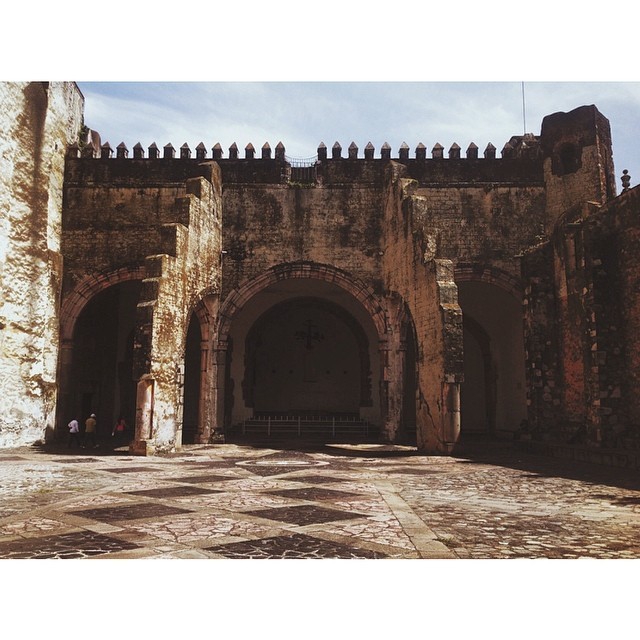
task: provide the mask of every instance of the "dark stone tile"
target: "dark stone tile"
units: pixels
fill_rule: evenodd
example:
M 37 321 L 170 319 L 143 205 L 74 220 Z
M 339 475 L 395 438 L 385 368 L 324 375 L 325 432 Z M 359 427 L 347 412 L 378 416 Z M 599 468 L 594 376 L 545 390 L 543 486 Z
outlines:
M 73 511 L 68 513 L 86 518 L 100 521 L 109 522 L 124 520 L 143 519 L 183 513 L 191 513 L 190 510 L 160 504 L 150 503 L 142 503 L 140 504 L 108 507 Z
M 383 558 L 387 556 L 376 552 L 365 550 L 335 542 L 328 541 L 301 534 L 294 534 L 285 536 L 279 536 L 257 540 L 213 546 L 206 549 L 229 558 L 242 559 L 316 559 L 339 558 L 344 559 L 355 558 L 368 559 Z
M 163 487 L 152 489 L 132 491 L 126 492 L 127 494 L 161 498 L 178 497 L 219 493 L 219 491 L 190 486 L 179 486 L 177 487 Z
M 318 524 L 349 519 L 362 518 L 361 514 L 352 513 L 334 509 L 330 509 L 315 505 L 302 505 L 291 507 L 282 507 L 244 512 L 254 516 L 301 526 L 313 524 Z
M 71 464 L 78 463 L 94 463 L 99 461 L 98 459 L 94 458 L 87 457 L 85 458 L 61 459 L 55 461 L 58 463 Z
M 201 461 L 197 462 L 187 461 L 184 465 L 193 468 L 213 469 L 224 468 L 222 469 L 235 468 L 236 466 L 236 461 L 215 461 L 205 462 Z
M 314 458 L 302 451 L 289 450 L 287 451 L 280 451 L 272 454 L 268 454 L 255 459 L 256 461 L 265 462 L 277 462 L 288 461 L 307 462 L 312 463 L 316 462 Z
M 326 465 L 303 453 L 291 451 L 280 452 L 259 457 L 249 461 L 245 460 L 240 463 L 241 466 L 250 470 L 255 473 L 259 473 L 263 469 L 276 469 L 271 473 L 281 473 L 298 470 L 310 467 L 325 467 Z
M 105 535 L 88 531 L 79 531 L 72 533 L 20 540 L 16 540 L 0 544 L 0 558 L 27 559 L 56 559 L 85 558 L 126 550 L 137 549 L 138 545 Z
M 255 475 L 266 477 L 276 475 L 280 475 L 290 473 L 299 470 L 295 468 L 291 468 L 268 466 L 255 466 L 242 466 L 246 469 Z
M 104 471 L 112 473 L 121 473 L 144 472 L 155 472 L 160 471 L 160 469 L 145 467 L 139 466 L 141 467 L 129 467 L 107 468 L 99 469 L 100 471 Z
M 340 491 L 318 487 L 308 487 L 310 488 L 287 489 L 268 491 L 269 494 L 276 495 L 289 498 L 311 500 L 321 500 L 342 499 L 356 497 L 357 494 L 350 492 Z
M 184 477 L 174 478 L 170 479 L 175 482 L 181 482 L 198 484 L 199 483 L 215 483 L 225 481 L 234 480 L 238 480 L 239 477 L 215 475 L 209 474 L 207 475 L 190 476 Z
M 25 458 L 18 456 L 12 455 L 8 456 L 4 456 L 0 455 L 0 462 L 9 461 L 22 461 L 26 460 Z
M 309 475 L 307 476 L 302 476 L 288 477 L 286 481 L 293 481 L 310 484 L 318 484 L 338 482 L 346 482 L 350 480 L 342 478 L 335 477 L 326 475 Z

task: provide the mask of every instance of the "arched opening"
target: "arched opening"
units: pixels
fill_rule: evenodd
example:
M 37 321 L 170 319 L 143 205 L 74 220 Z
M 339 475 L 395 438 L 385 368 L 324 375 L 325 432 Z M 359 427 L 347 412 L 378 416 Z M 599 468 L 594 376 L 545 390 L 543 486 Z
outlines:
M 488 334 L 478 322 L 467 312 L 463 319 L 464 382 L 461 388 L 461 414 L 464 431 L 485 432 L 495 430 L 495 422 L 496 380 L 493 365 L 491 350 L 491 341 Z
M 458 283 L 458 297 L 463 316 L 464 380 L 461 386 L 461 428 L 463 433 L 490 433 L 516 430 L 526 417 L 525 361 L 521 302 L 516 296 L 496 285 L 478 281 L 464 281 Z
M 552 157 L 552 174 L 558 176 L 562 176 L 574 173 L 581 168 L 581 148 L 575 144 L 566 142 L 561 145 Z
M 245 350 L 245 373 L 242 384 L 245 403 L 254 408 L 254 413 L 264 413 L 300 415 L 325 412 L 332 413 L 359 415 L 360 406 L 371 405 L 369 349 L 368 341 L 362 329 L 350 314 L 336 304 L 317 298 L 293 298 L 272 307 L 256 321 L 247 335 Z
M 268 284 L 248 298 L 240 308 L 235 308 L 222 341 L 225 346 L 224 371 L 224 391 L 218 395 L 224 398 L 224 407 L 218 415 L 223 415 L 227 431 L 254 418 L 267 415 L 296 416 L 343 416 L 366 421 L 377 427 L 380 423 L 380 361 L 378 333 L 371 317 L 360 301 L 339 285 L 319 279 L 294 277 Z
M 201 377 L 201 343 L 202 339 L 199 318 L 193 313 L 188 328 L 185 347 L 184 371 L 182 444 L 196 444 L 199 424 Z
M 97 415 L 97 432 L 99 440 L 110 436 L 113 426 L 119 417 L 124 417 L 129 429 L 129 437 L 133 433 L 136 405 L 136 386 L 132 376 L 135 317 L 141 286 L 140 281 L 127 281 L 106 288 L 90 299 L 78 316 L 73 332 L 71 361 L 67 374 L 67 388 L 63 390 L 66 399 L 65 406 L 70 418 L 75 417 L 82 423 L 92 412 Z

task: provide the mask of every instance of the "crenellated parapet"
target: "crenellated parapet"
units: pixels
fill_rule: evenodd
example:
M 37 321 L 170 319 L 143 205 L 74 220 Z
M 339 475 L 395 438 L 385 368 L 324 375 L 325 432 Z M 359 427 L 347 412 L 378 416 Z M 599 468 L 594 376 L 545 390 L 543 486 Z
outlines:
M 381 147 L 377 155 L 373 144 L 368 142 L 361 153 L 356 143 L 352 141 L 347 148 L 347 156 L 343 157 L 343 145 L 337 141 L 332 145 L 330 158 L 327 147 L 322 141 L 317 148 L 317 162 L 324 162 L 330 160 L 375 160 L 427 160 L 429 153 L 425 144 L 419 141 L 412 154 L 411 148 L 406 142 L 402 143 L 394 154 L 391 146 L 385 142 Z M 187 142 L 179 147 L 179 159 L 203 161 L 208 160 L 275 160 L 281 162 L 286 161 L 284 144 L 280 141 L 275 148 L 275 158 L 268 141 L 262 145 L 259 159 L 253 144 L 249 142 L 244 148 L 244 158 L 240 158 L 240 149 L 235 141 L 229 148 L 227 158 L 220 143 L 216 143 L 208 154 L 206 145 L 201 141 L 195 148 L 195 156 Z M 502 147 L 501 156 L 504 160 L 525 157 L 530 159 L 540 157 L 541 153 L 539 137 L 532 134 L 521 136 L 514 136 Z M 473 141 L 469 144 L 463 158 L 461 146 L 456 142 L 452 143 L 448 150 L 437 141 L 430 150 L 430 159 L 475 160 L 479 158 L 479 148 Z M 93 140 L 81 147 L 76 143 L 69 146 L 67 152 L 67 158 L 95 158 L 106 159 L 113 158 L 114 152 L 108 141 L 98 147 Z M 131 157 L 126 143 L 122 142 L 116 148 L 116 158 L 151 159 L 161 159 L 158 146 L 154 141 L 148 148 L 147 155 L 140 141 L 133 146 L 133 153 Z M 176 148 L 169 142 L 163 149 L 162 159 L 176 159 Z M 483 159 L 496 159 L 496 148 L 492 143 L 488 143 L 483 153 Z
M 541 184 L 543 180 L 543 157 L 539 136 L 528 135 L 512 137 L 499 152 L 491 142 L 481 151 L 475 142 L 468 143 L 465 151 L 456 141 L 447 147 L 439 142 L 430 145 L 420 142 L 413 147 L 404 142 L 395 149 L 385 141 L 377 150 L 370 141 L 361 149 L 354 140 L 345 148 L 338 140 L 329 148 L 323 141 L 318 145 L 315 157 L 293 158 L 287 155 L 284 144 L 280 142 L 273 148 L 267 141 L 259 148 L 248 142 L 242 149 L 235 141 L 225 150 L 218 141 L 210 149 L 202 142 L 191 148 L 187 142 L 178 147 L 168 142 L 161 150 L 154 141 L 146 150 L 139 141 L 130 149 L 123 141 L 114 150 L 107 141 L 98 148 L 92 138 L 81 148 L 74 144 L 67 150 L 67 166 L 70 180 L 130 182 L 143 176 L 159 183 L 178 181 L 200 174 L 200 167 L 210 162 L 219 164 L 225 184 L 278 184 L 300 187 L 354 183 L 383 185 L 388 162 L 401 163 L 408 168 L 408 176 L 423 185 L 448 184 Z

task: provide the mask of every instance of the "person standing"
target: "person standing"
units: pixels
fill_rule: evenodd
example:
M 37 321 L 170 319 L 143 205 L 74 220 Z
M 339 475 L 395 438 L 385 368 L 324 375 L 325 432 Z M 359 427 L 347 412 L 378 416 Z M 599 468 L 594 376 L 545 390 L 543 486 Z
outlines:
M 80 434 L 79 423 L 75 418 L 70 421 L 68 425 L 69 431 L 68 444 L 68 448 L 71 448 L 72 444 L 74 444 L 80 447 L 79 432 Z
M 85 421 L 85 435 L 83 444 L 83 448 L 88 444 L 88 440 L 92 441 L 90 442 L 94 449 L 98 446 L 96 440 L 96 427 L 97 423 L 96 419 L 96 415 L 92 413 L 89 418 Z
M 126 423 L 123 417 L 120 417 L 117 422 L 112 432 L 112 436 L 116 438 L 116 444 L 121 444 L 124 438 L 125 433 L 126 429 Z

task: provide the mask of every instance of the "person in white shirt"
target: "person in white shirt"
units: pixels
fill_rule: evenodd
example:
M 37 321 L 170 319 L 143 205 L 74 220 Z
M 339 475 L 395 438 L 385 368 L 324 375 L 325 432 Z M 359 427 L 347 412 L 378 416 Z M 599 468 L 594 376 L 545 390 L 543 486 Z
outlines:
M 74 417 L 68 425 L 69 431 L 68 446 L 70 449 L 73 443 L 79 447 L 80 447 L 79 432 L 79 426 L 78 422 Z

